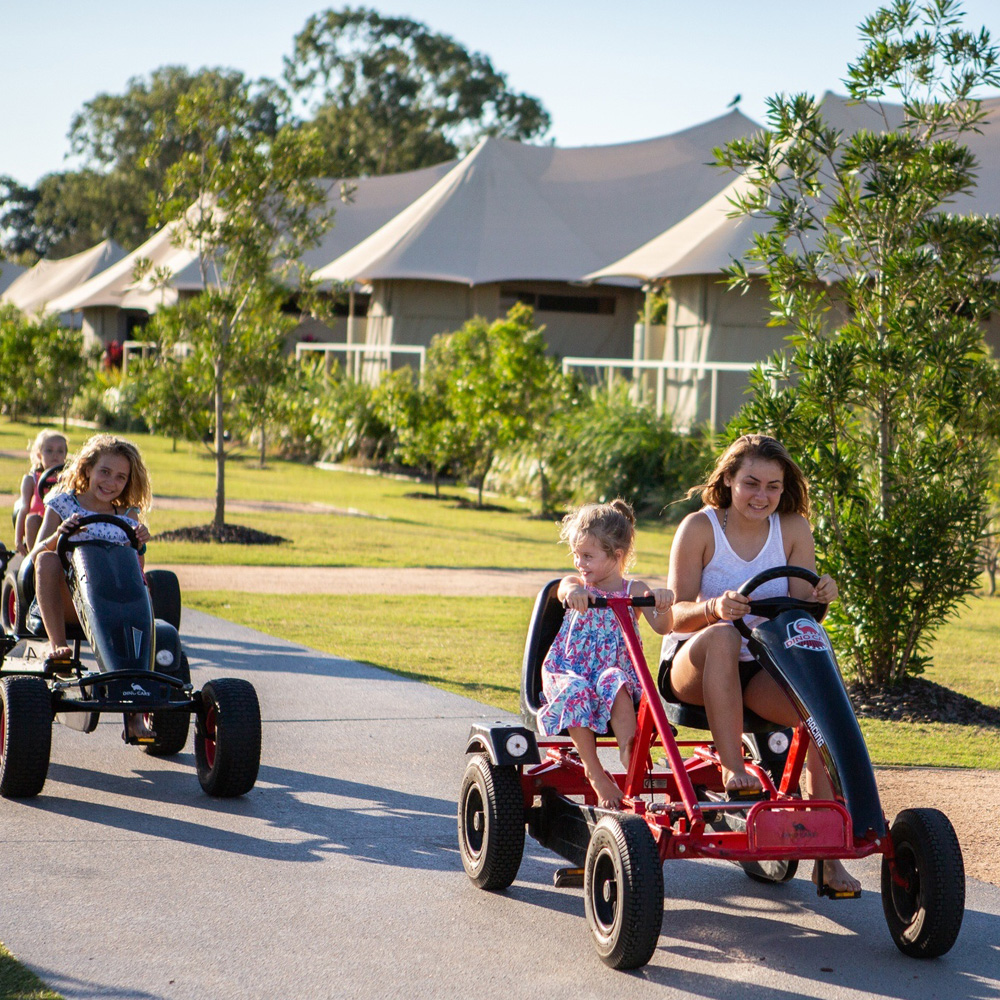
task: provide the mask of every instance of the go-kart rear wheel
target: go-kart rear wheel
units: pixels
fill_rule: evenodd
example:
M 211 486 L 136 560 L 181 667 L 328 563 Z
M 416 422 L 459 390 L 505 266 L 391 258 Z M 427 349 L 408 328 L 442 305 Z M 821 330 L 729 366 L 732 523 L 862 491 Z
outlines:
M 253 685 L 243 680 L 230 678 L 211 681 L 201 691 L 202 703 L 196 726 L 195 751 L 199 780 L 204 791 L 209 795 L 226 798 L 246 794 L 254 785 L 258 774 L 261 749 L 261 722 L 259 702 Z
M 7 572 L 4 577 L 0 597 L 0 622 L 2 622 L 3 629 L 7 634 L 18 635 L 25 630 L 24 611 L 20 606 L 14 572 Z
M 463 778 L 458 807 L 458 834 L 461 858 L 467 875 L 477 887 L 487 890 L 505 889 L 513 883 L 519 869 L 523 854 L 525 831 L 524 800 L 518 769 L 513 766 L 494 766 L 486 754 L 478 753 L 471 756 Z
M 173 572 L 166 570 L 151 570 L 144 573 L 150 595 L 154 617 L 167 622 L 176 628 L 180 628 L 182 605 L 181 595 L 178 578 Z
M 142 745 L 143 751 L 150 756 L 163 757 L 175 755 L 183 750 L 187 742 L 190 724 L 190 712 L 182 710 L 173 711 L 165 710 L 145 714 L 144 718 L 147 727 L 155 733 L 154 743 Z M 175 675 L 186 683 L 190 683 L 190 668 L 186 654 L 182 652 L 179 661 L 179 665 Z
M 902 810 L 893 822 L 890 833 L 895 854 L 894 865 L 883 856 L 881 875 L 881 888 L 883 908 L 891 936 L 898 949 L 910 957 L 933 958 L 945 954 L 955 943 L 964 915 L 965 891 L 964 865 L 960 845 L 951 823 L 943 813 L 934 808 Z
M 0 684 L 0 795 L 7 798 L 27 798 L 39 795 L 44 785 L 49 764 L 53 713 L 49 689 L 41 678 L 16 676 L 4 678 Z
M 664 891 L 662 865 L 657 847 L 647 823 L 640 816 L 621 814 L 603 816 L 595 827 L 589 843 L 584 870 L 584 897 L 586 914 L 593 942 L 602 961 L 614 969 L 633 969 L 646 964 L 654 953 L 661 929 Z
M 746 755 L 767 772 L 775 785 L 779 787 L 789 747 L 788 730 L 776 730 L 767 734 L 743 734 L 742 741 Z M 740 866 L 751 880 L 766 884 L 784 883 L 792 879 L 797 872 L 798 859 L 783 859 L 747 862 L 739 862 Z

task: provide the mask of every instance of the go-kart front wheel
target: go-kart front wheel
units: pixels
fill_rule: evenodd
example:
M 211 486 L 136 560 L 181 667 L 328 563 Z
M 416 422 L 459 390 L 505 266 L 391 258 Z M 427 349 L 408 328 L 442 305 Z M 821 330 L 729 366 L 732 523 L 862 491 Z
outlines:
M 881 873 L 881 889 L 883 908 L 891 936 L 898 949 L 910 957 L 933 958 L 945 954 L 955 943 L 964 915 L 965 893 L 964 863 L 958 839 L 950 822 L 941 811 L 929 808 L 903 810 L 893 822 L 890 832 L 895 855 L 894 863 L 883 857 Z
M 189 735 L 190 715 L 187 710 L 162 710 L 145 714 L 145 723 L 155 734 L 154 742 L 142 745 L 143 751 L 150 756 L 163 757 L 176 755 L 184 749 Z M 180 656 L 176 676 L 186 683 L 190 683 L 190 668 L 186 654 L 182 652 Z
M 0 795 L 7 798 L 29 798 L 40 794 L 46 780 L 50 757 L 52 718 L 51 695 L 47 686 L 41 678 L 17 676 L 4 678 L 0 684 Z
M 645 965 L 653 955 L 661 930 L 664 894 L 662 864 L 656 844 L 646 821 L 637 815 L 613 814 L 602 817 L 595 827 L 589 843 L 584 870 L 584 897 L 586 914 L 593 942 L 603 962 L 614 969 L 633 969 Z
M 253 685 L 242 679 L 211 680 L 201 691 L 202 703 L 196 724 L 195 749 L 198 777 L 204 791 L 209 795 L 226 798 L 239 796 L 249 791 L 254 785 L 258 774 L 261 749 L 261 722 L 259 702 Z
M 517 767 L 493 765 L 486 754 L 478 753 L 471 756 L 464 775 L 458 807 L 458 832 L 460 852 L 465 871 L 476 886 L 486 890 L 504 890 L 514 882 L 522 860 L 525 834 L 524 799 Z

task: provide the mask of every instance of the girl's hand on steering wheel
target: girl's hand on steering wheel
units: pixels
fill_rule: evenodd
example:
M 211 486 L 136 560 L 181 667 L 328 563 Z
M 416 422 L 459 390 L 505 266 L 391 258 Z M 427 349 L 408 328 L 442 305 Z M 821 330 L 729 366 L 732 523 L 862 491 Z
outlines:
M 829 604 L 836 600 L 839 594 L 839 591 L 836 583 L 830 575 L 824 574 L 812 590 L 811 599 L 824 604 Z
M 72 514 L 61 522 L 56 531 L 57 534 L 73 534 L 78 528 L 81 515 L 77 514 Z
M 719 620 L 732 621 L 739 619 L 749 612 L 750 604 L 750 599 L 734 590 L 727 590 L 721 596 L 717 597 L 710 602 L 710 607 Z
M 140 545 L 147 544 L 150 538 L 150 533 L 148 527 L 140 522 L 135 530 L 136 538 Z
M 563 603 L 566 608 L 580 612 L 584 612 L 588 610 L 590 605 L 590 595 L 587 589 L 581 586 L 576 586 L 566 594 Z

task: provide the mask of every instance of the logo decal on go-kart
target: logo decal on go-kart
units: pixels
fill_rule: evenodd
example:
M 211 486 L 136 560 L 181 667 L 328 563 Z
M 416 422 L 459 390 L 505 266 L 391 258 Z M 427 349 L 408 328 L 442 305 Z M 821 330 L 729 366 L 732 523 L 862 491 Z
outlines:
M 137 682 L 133 682 L 131 686 L 131 694 L 146 697 L 150 697 L 150 693 Z
M 826 651 L 830 649 L 825 633 L 811 618 L 800 618 L 788 625 L 788 637 L 784 643 L 784 648 L 798 647 L 815 651 Z

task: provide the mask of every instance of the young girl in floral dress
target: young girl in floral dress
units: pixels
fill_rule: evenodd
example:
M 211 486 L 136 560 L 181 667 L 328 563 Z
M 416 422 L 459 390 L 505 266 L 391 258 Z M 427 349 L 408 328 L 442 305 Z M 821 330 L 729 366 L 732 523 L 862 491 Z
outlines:
M 654 631 L 664 635 L 671 631 L 673 594 L 668 589 L 649 589 L 642 581 L 625 579 L 623 575 L 634 560 L 635 517 L 630 505 L 621 499 L 605 504 L 586 504 L 563 518 L 560 538 L 569 545 L 577 572 L 562 579 L 556 593 L 568 611 L 542 665 L 543 705 L 537 716 L 540 732 L 551 735 L 567 730 L 601 806 L 611 808 L 621 805 L 622 790 L 600 764 L 595 734 L 606 734 L 610 722 L 617 740 L 622 764 L 628 769 L 636 730 L 635 702 L 642 690 L 613 609 L 590 607 L 592 596 L 654 596 L 655 607 L 642 610 Z

